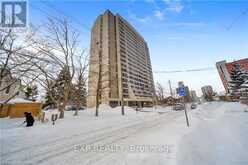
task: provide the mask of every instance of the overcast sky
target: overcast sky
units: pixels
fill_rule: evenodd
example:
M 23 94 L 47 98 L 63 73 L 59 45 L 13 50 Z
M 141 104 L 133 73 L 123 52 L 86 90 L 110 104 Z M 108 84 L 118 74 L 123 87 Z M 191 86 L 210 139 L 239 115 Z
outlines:
M 231 61 L 248 57 L 248 14 L 241 14 L 248 9 L 248 1 L 214 0 L 209 1 L 205 0 L 162 0 L 164 1 L 148 0 L 144 1 L 138 0 L 91 0 L 87 1 L 83 0 L 52 0 L 48 1 L 40 0 L 29 0 L 29 16 L 30 22 L 36 25 L 41 25 L 48 15 L 57 16 L 66 16 L 72 20 L 73 26 L 81 31 L 81 37 L 83 41 L 82 46 L 89 49 L 90 43 L 90 30 L 96 17 L 107 9 L 111 10 L 114 13 L 119 13 L 136 28 L 139 33 L 144 37 L 148 44 L 154 73 L 154 81 L 162 83 L 168 91 L 168 80 L 171 80 L 173 88 L 177 86 L 177 82 L 181 80 L 192 89 L 196 90 L 200 95 L 200 88 L 204 85 L 212 85 L 215 91 L 219 92 L 224 90 L 221 81 L 215 68 L 215 62 L 222 60 Z M 213 68 L 207 71 L 195 72 L 167 73 L 156 73 L 156 71 L 168 71 L 197 69 L 199 68 Z

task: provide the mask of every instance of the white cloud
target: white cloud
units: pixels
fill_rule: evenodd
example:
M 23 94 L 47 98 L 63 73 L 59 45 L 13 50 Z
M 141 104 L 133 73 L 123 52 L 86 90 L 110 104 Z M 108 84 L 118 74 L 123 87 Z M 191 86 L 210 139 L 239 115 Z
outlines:
M 165 3 L 167 7 L 165 9 L 172 12 L 180 13 L 184 8 L 184 7 L 181 2 L 181 0 L 163 0 Z
M 155 10 L 154 12 L 154 16 L 160 20 L 164 20 L 164 13 L 159 10 Z
M 179 13 L 183 10 L 184 6 L 180 3 L 172 3 L 174 4 L 169 4 L 169 5 L 166 9 L 166 10 L 174 12 Z
M 148 16 L 143 17 L 139 17 L 130 11 L 128 11 L 129 17 L 133 20 L 140 23 L 145 23 L 143 24 L 150 22 L 151 20 L 152 19 Z
M 151 20 L 150 17 L 142 17 L 138 18 L 137 16 L 136 20 L 139 22 L 143 23 L 147 23 Z

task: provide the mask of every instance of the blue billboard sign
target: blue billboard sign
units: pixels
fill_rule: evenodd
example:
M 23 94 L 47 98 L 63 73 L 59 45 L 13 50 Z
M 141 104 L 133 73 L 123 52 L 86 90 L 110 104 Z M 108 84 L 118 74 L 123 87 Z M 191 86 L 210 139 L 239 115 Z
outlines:
M 180 96 L 185 96 L 185 88 L 183 87 L 179 87 L 179 93 L 178 91 L 179 95 Z

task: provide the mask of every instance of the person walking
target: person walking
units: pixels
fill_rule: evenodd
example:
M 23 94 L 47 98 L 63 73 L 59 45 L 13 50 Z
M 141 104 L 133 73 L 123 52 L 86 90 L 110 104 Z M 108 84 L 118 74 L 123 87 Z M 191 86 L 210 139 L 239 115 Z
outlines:
M 26 127 L 29 127 L 33 126 L 35 120 L 34 119 L 31 113 L 27 112 L 24 113 L 24 114 L 26 118 L 26 121 L 23 122 L 26 123 Z

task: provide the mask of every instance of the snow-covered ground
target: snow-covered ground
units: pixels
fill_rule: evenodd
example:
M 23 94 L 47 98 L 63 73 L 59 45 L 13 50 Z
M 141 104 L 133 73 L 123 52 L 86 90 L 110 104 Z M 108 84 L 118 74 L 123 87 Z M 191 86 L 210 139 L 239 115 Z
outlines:
M 141 112 L 137 112 L 130 108 L 126 107 L 126 115 L 122 117 L 120 107 L 112 109 L 107 106 L 101 106 L 99 117 L 94 117 L 94 110 L 90 109 L 79 112 L 79 116 L 73 116 L 73 112 L 65 112 L 65 119 L 59 120 L 53 126 L 51 122 L 43 123 L 36 122 L 34 127 L 27 128 L 20 125 L 24 119 L 0 119 L 1 131 L 0 142 L 1 146 L 1 164 L 25 165 L 26 164 L 42 164 L 46 165 L 59 164 L 63 165 L 76 164 L 84 165 L 88 164 L 111 165 L 139 165 L 180 164 L 189 165 L 194 164 L 198 165 L 205 164 L 248 164 L 248 157 L 246 157 L 248 149 L 248 127 L 246 126 L 248 122 L 248 113 L 244 112 L 245 106 L 238 103 L 213 102 L 200 105 L 197 109 L 189 111 L 190 128 L 187 128 L 183 111 L 172 111 L 170 107 L 145 108 Z
M 183 137 L 178 146 L 177 156 L 178 164 L 183 165 L 210 165 L 214 164 L 219 165 L 248 165 L 248 113 L 243 111 L 248 107 L 237 103 L 228 103 L 220 107 L 216 113 L 215 108 L 211 109 L 209 107 L 208 111 L 202 111 L 206 114 L 199 114 L 199 118 L 202 119 L 200 124 L 189 134 Z

